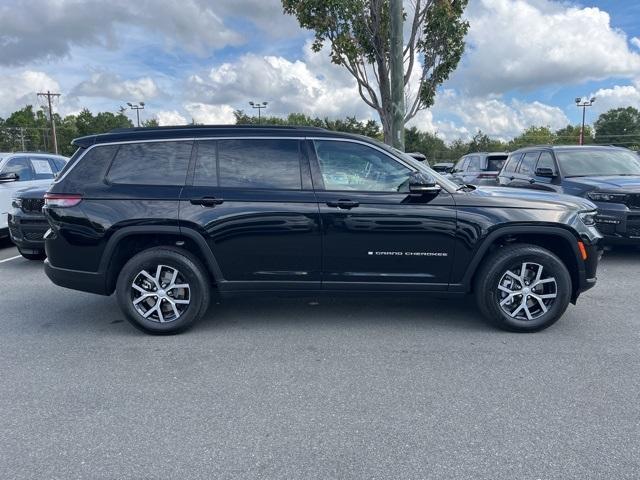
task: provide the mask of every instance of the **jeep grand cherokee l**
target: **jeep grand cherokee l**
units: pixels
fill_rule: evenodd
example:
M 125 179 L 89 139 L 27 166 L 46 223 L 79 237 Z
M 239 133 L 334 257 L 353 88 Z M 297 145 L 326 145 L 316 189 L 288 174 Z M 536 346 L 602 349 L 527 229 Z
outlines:
M 562 193 L 584 197 L 594 202 L 598 209 L 598 214 L 595 219 L 598 229 L 604 236 L 603 243 L 614 244 L 619 243 L 640 244 L 640 158 L 633 152 L 625 148 L 602 146 L 543 146 L 524 148 L 511 153 L 508 160 L 499 176 L 499 185 Z
M 597 244 L 600 236 L 594 225 L 595 206 L 586 199 L 516 189 L 461 187 L 439 176 L 423 163 L 371 139 L 313 128 L 281 127 L 211 127 L 203 126 L 122 130 L 76 139 L 77 152 L 46 195 L 45 212 L 51 227 L 46 236 L 46 273 L 56 285 L 106 295 L 115 294 L 122 310 L 133 325 L 149 333 L 176 333 L 189 327 L 207 312 L 213 287 L 219 296 L 287 293 L 300 295 L 353 292 L 375 295 L 385 292 L 459 296 L 474 292 L 481 312 L 497 326 L 514 331 L 537 331 L 554 323 L 580 294 L 594 285 L 599 254 Z

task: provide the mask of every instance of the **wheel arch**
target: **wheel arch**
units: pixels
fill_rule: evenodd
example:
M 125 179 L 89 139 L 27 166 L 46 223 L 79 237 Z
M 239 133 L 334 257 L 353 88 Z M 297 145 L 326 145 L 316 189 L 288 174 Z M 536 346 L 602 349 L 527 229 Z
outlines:
M 125 263 L 136 254 L 149 248 L 164 246 L 170 246 L 182 248 L 193 254 L 202 262 L 210 276 L 211 281 L 216 284 L 224 280 L 218 263 L 211 249 L 202 235 L 193 229 L 175 226 L 131 226 L 119 229 L 110 237 L 104 250 L 99 269 L 105 276 L 107 295 L 114 292 L 118 275 Z
M 526 243 L 542 247 L 550 251 L 559 257 L 567 267 L 571 276 L 572 286 L 572 303 L 577 299 L 577 292 L 579 288 L 581 275 L 584 275 L 585 268 L 583 263 L 579 261 L 580 255 L 578 244 L 579 238 L 570 231 L 559 227 L 541 226 L 517 226 L 513 227 L 500 227 L 489 234 L 478 248 L 463 277 L 462 286 L 467 292 L 472 291 L 476 276 L 483 262 L 492 251 L 505 245 L 516 243 Z

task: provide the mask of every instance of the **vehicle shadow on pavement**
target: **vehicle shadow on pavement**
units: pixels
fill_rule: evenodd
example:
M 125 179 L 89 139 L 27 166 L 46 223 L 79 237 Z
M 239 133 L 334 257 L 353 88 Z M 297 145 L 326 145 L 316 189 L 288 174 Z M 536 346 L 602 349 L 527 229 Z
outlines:
M 262 297 L 225 299 L 219 302 L 214 302 L 207 314 L 195 328 L 197 330 L 220 329 L 224 330 L 233 329 L 239 326 L 244 329 L 261 328 L 266 326 L 274 329 L 301 326 L 308 328 L 320 328 L 335 326 L 354 328 L 371 328 L 383 326 L 406 327 L 425 329 L 446 329 L 483 330 L 492 329 L 482 319 L 476 308 L 472 298 L 445 299 L 389 296 L 370 297 L 363 296 L 345 297 L 331 297 L 327 296 L 300 298 L 270 298 Z

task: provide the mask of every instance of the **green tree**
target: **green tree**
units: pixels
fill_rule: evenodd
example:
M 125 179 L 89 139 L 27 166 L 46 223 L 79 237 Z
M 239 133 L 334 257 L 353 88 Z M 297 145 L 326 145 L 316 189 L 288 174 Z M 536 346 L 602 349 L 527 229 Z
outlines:
M 499 140 L 492 139 L 487 135 L 480 130 L 475 134 L 468 146 L 467 153 L 482 152 L 486 152 L 507 151 L 507 145 L 503 142 Z
M 558 144 L 567 144 L 571 145 L 575 144 L 579 144 L 581 125 L 568 125 L 560 129 L 555 132 L 556 140 Z M 593 133 L 591 128 L 589 125 L 585 125 L 584 136 L 584 144 L 592 144 L 594 141 Z
M 556 143 L 556 136 L 548 126 L 532 126 L 524 130 L 524 132 L 510 141 L 508 145 L 510 150 L 514 150 L 522 147 L 534 145 L 552 144 Z
M 640 148 L 640 111 L 632 107 L 620 108 L 610 110 L 600 115 L 594 126 L 596 131 L 595 140 L 597 144 L 608 144 L 627 147 L 636 149 Z
M 405 130 L 405 150 L 408 152 L 418 152 L 424 154 L 427 158 L 429 162 L 434 163 L 443 158 L 448 159 L 448 149 L 444 141 L 435 135 L 431 133 L 418 130 L 417 127 L 414 126 Z
M 356 80 L 359 94 L 363 101 L 379 113 L 385 142 L 391 144 L 392 100 L 390 69 L 390 33 L 389 0 L 281 0 L 285 13 L 294 15 L 302 27 L 315 31 L 314 51 L 320 51 L 325 43 L 330 44 L 330 54 L 332 62 L 345 68 Z M 405 74 L 403 83 L 407 86 L 414 70 L 418 69 L 419 82 L 405 103 L 404 122 L 408 121 L 420 111 L 433 105 L 437 87 L 444 81 L 457 66 L 464 51 L 464 38 L 469 26 L 468 22 L 461 18 L 469 0 L 417 0 L 410 2 L 413 11 L 405 11 L 405 20 L 409 34 L 404 43 Z
M 144 127 L 160 127 L 159 122 L 157 118 L 150 118 L 152 119 L 143 120 L 141 126 Z
M 133 124 L 129 118 L 121 111 L 116 114 L 109 112 L 98 112 L 95 116 L 86 108 L 80 112 L 76 118 L 76 125 L 78 133 L 81 136 L 104 133 L 117 128 L 132 128 Z

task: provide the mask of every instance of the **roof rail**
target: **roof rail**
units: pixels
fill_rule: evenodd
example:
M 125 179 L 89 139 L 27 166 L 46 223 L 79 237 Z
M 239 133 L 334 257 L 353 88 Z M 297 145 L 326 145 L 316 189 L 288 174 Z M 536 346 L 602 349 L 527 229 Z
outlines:
M 122 133 L 131 132 L 154 131 L 187 130 L 212 129 L 271 129 L 296 130 L 327 131 L 325 128 L 312 126 L 282 125 L 278 125 L 262 124 L 258 125 L 252 124 L 243 124 L 233 125 L 226 124 L 222 125 L 191 125 L 169 126 L 145 127 L 121 128 L 112 129 L 109 133 Z

